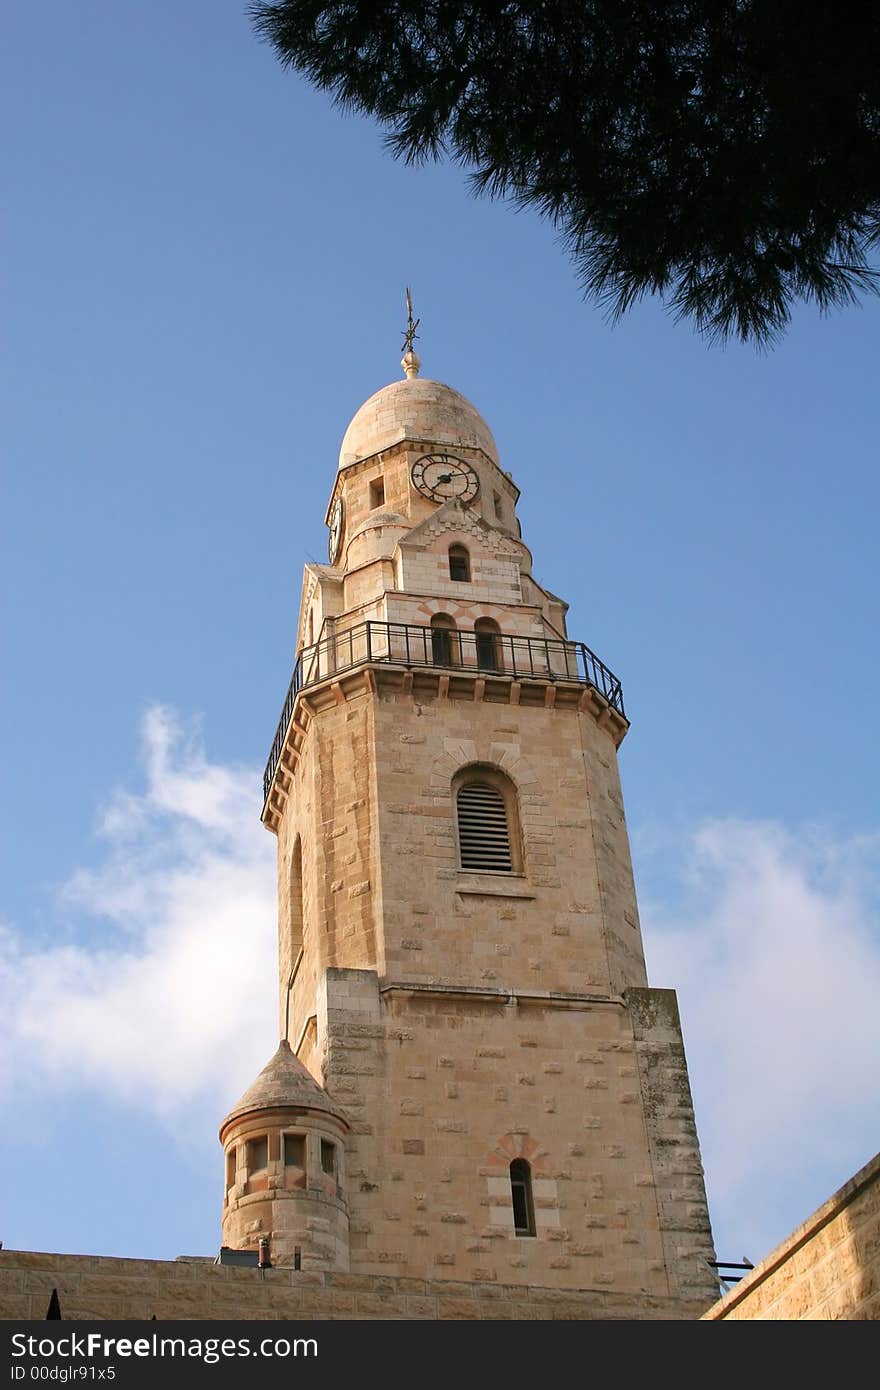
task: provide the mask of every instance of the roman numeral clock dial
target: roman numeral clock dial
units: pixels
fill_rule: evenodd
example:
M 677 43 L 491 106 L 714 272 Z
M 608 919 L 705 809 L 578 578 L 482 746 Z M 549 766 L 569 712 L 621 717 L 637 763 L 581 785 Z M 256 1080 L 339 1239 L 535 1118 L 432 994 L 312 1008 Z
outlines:
M 465 504 L 472 502 L 479 494 L 479 479 L 474 469 L 466 461 L 447 453 L 432 453 L 419 458 L 412 466 L 411 477 L 414 487 L 431 500 L 442 503 L 454 498 Z

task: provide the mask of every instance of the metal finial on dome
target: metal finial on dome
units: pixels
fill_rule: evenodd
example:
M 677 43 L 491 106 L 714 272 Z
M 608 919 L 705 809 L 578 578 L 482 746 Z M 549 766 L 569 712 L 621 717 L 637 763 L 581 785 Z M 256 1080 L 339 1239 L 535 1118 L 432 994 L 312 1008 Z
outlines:
M 412 301 L 410 288 L 406 286 L 406 299 L 408 315 L 408 322 L 403 341 L 402 348 L 404 355 L 401 361 L 407 380 L 417 377 L 422 362 L 414 349 L 414 341 L 417 336 L 416 330 L 420 323 L 420 319 L 413 319 Z

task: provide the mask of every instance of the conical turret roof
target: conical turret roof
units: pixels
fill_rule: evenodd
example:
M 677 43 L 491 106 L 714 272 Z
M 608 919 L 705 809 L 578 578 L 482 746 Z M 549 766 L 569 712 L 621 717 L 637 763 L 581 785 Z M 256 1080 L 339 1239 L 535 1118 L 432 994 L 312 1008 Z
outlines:
M 347 1124 L 344 1114 L 327 1093 L 314 1079 L 292 1051 L 288 1041 L 282 1040 L 273 1056 L 222 1122 L 221 1133 L 234 1121 L 249 1113 L 262 1110 L 287 1108 L 320 1112 L 330 1114 Z

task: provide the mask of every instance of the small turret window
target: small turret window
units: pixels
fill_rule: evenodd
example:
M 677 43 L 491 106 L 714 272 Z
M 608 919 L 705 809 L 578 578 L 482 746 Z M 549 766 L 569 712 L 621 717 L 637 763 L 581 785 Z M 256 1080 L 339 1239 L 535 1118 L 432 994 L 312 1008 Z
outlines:
M 371 509 L 375 509 L 385 504 L 385 488 L 384 479 L 380 477 L 371 481 L 369 487 L 369 500 Z
M 292 1167 L 305 1168 L 305 1137 L 301 1135 L 284 1134 L 284 1167 Z
M 335 1146 L 332 1142 L 322 1139 L 321 1142 L 321 1165 L 323 1173 L 336 1177 L 336 1157 Z
M 470 582 L 471 577 L 469 553 L 465 547 L 460 545 L 453 545 L 449 551 L 449 573 L 452 580 L 460 582 Z
M 236 1166 L 236 1148 L 234 1147 L 227 1152 L 226 1159 L 226 1182 L 227 1188 L 231 1187 L 235 1184 Z
M 247 1167 L 249 1175 L 266 1168 L 268 1160 L 268 1145 L 267 1136 L 247 1141 Z

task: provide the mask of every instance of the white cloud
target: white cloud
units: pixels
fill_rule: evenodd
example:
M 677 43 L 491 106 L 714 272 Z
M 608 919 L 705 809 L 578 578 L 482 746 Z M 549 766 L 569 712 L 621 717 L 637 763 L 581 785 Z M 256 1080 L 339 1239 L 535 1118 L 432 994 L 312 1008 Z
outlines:
M 681 1005 L 685 1040 L 719 1256 L 735 1260 L 745 1247 L 751 1258 L 762 1257 L 872 1155 L 879 1143 L 877 1063 L 880 1047 L 880 929 L 876 907 L 880 893 L 880 835 L 843 838 L 810 826 L 795 833 L 776 824 L 729 819 L 710 822 L 684 835 L 652 833 L 636 839 L 642 912 L 651 984 L 676 987 Z
M 101 815 L 99 832 L 107 851 L 101 867 L 79 870 L 61 892 L 63 902 L 74 909 L 84 929 L 75 941 L 33 949 L 9 926 L 0 934 L 0 1025 L 7 1087 L 91 1087 L 153 1113 L 170 1114 L 197 1097 L 210 1098 L 221 1114 L 269 1057 L 275 1036 L 275 842 L 260 823 L 257 770 L 210 764 L 197 738 L 186 735 L 173 711 L 156 706 L 145 715 L 142 732 L 146 787 L 140 795 L 120 791 Z

